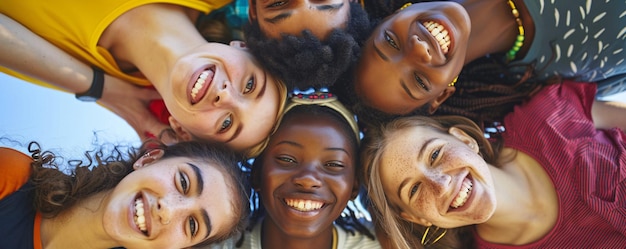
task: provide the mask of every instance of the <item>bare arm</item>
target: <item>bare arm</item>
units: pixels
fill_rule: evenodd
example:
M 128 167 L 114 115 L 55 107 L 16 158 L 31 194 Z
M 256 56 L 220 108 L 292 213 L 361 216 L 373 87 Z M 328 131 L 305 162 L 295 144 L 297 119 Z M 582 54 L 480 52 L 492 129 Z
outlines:
M 591 111 L 593 120 L 597 129 L 608 129 L 616 127 L 620 128 L 626 132 L 626 103 L 622 102 L 612 101 L 601 101 L 595 100 Z
M 33 78 L 46 82 L 66 91 L 73 93 L 83 92 L 90 88 L 93 76 L 93 72 L 90 66 L 77 59 L 45 40 L 14 20 L 0 13 L 0 65 Z M 168 126 L 162 124 L 147 110 L 147 105 L 151 99 L 160 99 L 160 95 L 152 89 L 138 87 L 112 76 L 105 74 L 103 95 L 98 103 L 121 117 L 133 127 L 143 141 L 146 137 L 146 133 L 158 134 Z

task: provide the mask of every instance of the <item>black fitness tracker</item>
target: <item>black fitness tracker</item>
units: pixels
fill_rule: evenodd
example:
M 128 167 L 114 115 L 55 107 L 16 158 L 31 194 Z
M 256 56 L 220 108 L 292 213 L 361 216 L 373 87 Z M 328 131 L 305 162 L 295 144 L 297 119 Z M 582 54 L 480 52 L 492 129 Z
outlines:
M 86 102 L 94 102 L 101 98 L 103 92 L 104 82 L 104 75 L 103 71 L 96 67 L 92 67 L 93 71 L 93 79 L 92 83 L 90 87 L 86 92 L 80 93 L 75 94 L 76 99 Z

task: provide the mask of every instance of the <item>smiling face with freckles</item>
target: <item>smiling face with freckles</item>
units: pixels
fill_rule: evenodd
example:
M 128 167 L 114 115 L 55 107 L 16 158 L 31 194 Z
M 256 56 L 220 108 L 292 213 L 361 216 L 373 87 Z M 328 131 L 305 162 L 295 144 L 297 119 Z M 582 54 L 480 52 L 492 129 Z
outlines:
M 350 138 L 355 135 L 337 120 L 326 116 L 313 116 L 308 113 L 299 113 L 284 118 L 279 128 L 272 137 L 268 146 L 263 154 L 261 166 L 254 174 L 256 184 L 255 188 L 260 188 L 261 199 L 268 215 L 264 222 L 264 229 L 270 227 L 273 232 L 277 232 L 285 236 L 311 239 L 329 232 L 334 222 L 345 208 L 349 200 L 356 196 L 358 189 L 355 173 L 357 150 L 355 140 Z
M 185 248 L 199 243 L 217 235 L 226 233 L 235 223 L 237 219 L 233 209 L 234 197 L 226 179 L 230 179 L 220 169 L 205 162 L 184 157 L 169 158 L 155 161 L 141 162 L 145 157 L 135 164 L 137 169 L 124 178 L 113 190 L 105 200 L 104 208 L 103 227 L 106 233 L 113 239 L 126 248 Z
M 458 128 L 450 128 L 446 134 L 424 126 L 418 126 L 397 131 L 390 137 L 382 155 L 379 172 L 383 189 L 388 200 L 393 205 L 400 209 L 401 217 L 412 222 L 426 226 L 433 225 L 445 228 L 452 228 L 485 222 L 493 215 L 496 205 L 494 185 L 490 170 L 492 166 L 488 165 L 478 153 L 478 147 L 474 139 Z

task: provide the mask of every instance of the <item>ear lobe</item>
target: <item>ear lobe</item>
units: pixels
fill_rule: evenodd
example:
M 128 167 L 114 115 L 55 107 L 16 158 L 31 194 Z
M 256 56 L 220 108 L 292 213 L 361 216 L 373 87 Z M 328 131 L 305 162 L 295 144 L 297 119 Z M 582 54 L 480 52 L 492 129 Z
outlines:
M 133 165 L 133 170 L 137 170 L 146 166 L 160 159 L 164 154 L 164 150 L 160 149 L 155 149 L 147 152 L 136 161 Z
M 176 119 L 171 116 L 168 118 L 170 126 L 176 135 L 178 139 L 179 140 L 186 141 L 190 141 L 193 139 L 192 138 L 191 134 L 186 131 L 180 124 Z
M 444 101 L 446 100 L 455 92 L 456 88 L 453 86 L 449 86 L 444 89 L 444 90 L 440 95 L 433 100 L 431 101 L 429 110 L 428 110 L 430 114 L 433 114 Z
M 457 127 L 450 127 L 448 131 L 448 133 L 460 140 L 464 143 L 468 145 L 474 152 L 478 153 L 480 149 L 476 140 L 461 129 Z
M 419 217 L 415 217 L 405 212 L 401 212 L 400 215 L 402 219 L 427 227 L 432 226 L 432 223 L 424 219 Z

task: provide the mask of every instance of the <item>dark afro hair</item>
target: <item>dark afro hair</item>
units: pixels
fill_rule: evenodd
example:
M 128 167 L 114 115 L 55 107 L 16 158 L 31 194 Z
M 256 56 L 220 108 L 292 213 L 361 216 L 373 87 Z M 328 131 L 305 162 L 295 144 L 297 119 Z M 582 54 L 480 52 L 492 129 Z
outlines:
M 360 54 L 360 48 L 370 34 L 370 24 L 366 11 L 357 3 L 350 3 L 350 16 L 345 29 L 333 29 L 327 38 L 323 41 L 314 36 L 309 30 L 303 30 L 301 36 L 283 34 L 281 39 L 274 39 L 266 37 L 260 29 L 258 22 L 255 20 L 245 26 L 244 31 L 246 39 L 246 45 L 252 53 L 269 72 L 283 80 L 290 91 L 296 88 L 304 90 L 313 87 L 319 88 L 332 86 L 351 65 L 356 63 Z

